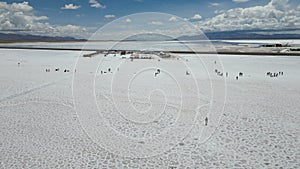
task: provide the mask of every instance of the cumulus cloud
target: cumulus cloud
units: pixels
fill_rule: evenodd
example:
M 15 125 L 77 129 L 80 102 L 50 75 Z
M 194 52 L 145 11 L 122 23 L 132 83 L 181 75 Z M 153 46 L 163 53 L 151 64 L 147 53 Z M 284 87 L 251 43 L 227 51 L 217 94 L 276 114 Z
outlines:
M 202 19 L 202 16 L 199 14 L 195 14 L 194 16 L 189 19 L 192 20 L 198 20 Z
M 40 35 L 55 36 L 70 36 L 79 37 L 77 35 L 88 36 L 87 29 L 79 26 L 71 25 L 52 25 L 46 22 L 49 18 L 46 16 L 39 16 L 35 15 L 34 10 L 32 6 L 30 6 L 28 2 L 19 3 L 15 3 L 9 4 L 5 2 L 0 2 L 0 30 L 4 30 L 9 32 L 13 32 L 17 30 L 21 30 L 25 33 Z
M 221 4 L 217 3 L 210 3 L 211 6 L 219 6 Z
M 21 3 L 13 3 L 10 5 L 10 9 L 14 11 L 20 11 L 27 12 L 33 10 L 33 7 L 29 6 L 28 3 L 29 2 L 25 2 Z M 8 4 L 5 5 L 9 6 Z
M 155 25 L 163 25 L 163 23 L 158 21 L 153 21 L 148 24 Z
M 78 6 L 73 4 L 65 4 L 65 6 L 60 9 L 73 10 L 75 10 L 81 8 L 81 7 L 79 4 Z
M 296 28 L 300 28 L 300 11 L 296 9 L 297 7 L 290 6 L 288 3 L 288 0 L 271 0 L 267 5 L 261 6 L 257 6 L 245 8 L 236 8 L 225 11 L 216 11 L 221 13 L 214 17 L 198 23 L 198 24 L 202 30 L 214 31 L 237 30 L 265 29 L 277 29 Z
M 133 21 L 129 18 L 128 18 L 123 21 L 126 23 L 131 23 Z
M 176 22 L 178 19 L 174 16 L 173 16 L 169 18 L 169 21 L 172 22 Z
M 216 14 L 220 14 L 225 12 L 225 10 L 215 10 L 214 13 Z
M 231 0 L 234 2 L 241 3 L 248 2 L 250 0 Z
M 103 16 L 107 19 L 110 19 L 115 18 L 115 15 L 110 14 L 108 15 Z
M 96 0 L 89 0 L 89 3 L 91 7 L 96 8 L 104 9 L 107 7 L 101 4 Z

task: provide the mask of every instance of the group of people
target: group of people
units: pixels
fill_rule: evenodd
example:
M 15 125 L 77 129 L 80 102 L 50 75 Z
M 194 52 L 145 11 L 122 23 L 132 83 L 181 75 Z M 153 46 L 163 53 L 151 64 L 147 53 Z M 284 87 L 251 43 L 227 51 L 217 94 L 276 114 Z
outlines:
M 55 68 L 55 72 L 59 72 L 60 69 L 59 68 Z M 49 72 L 52 70 L 49 68 L 48 68 L 44 71 Z M 69 69 L 65 69 L 64 72 L 70 72 L 70 70 Z
M 223 76 L 224 75 L 223 72 L 219 71 L 220 70 L 215 69 L 215 73 L 219 76 Z M 226 77 L 228 77 L 228 72 L 224 73 L 226 74 Z
M 225 74 L 217 69 L 215 69 L 215 73 L 219 76 L 223 76 Z M 237 80 L 245 74 L 243 72 L 239 72 L 238 76 L 235 77 L 236 79 Z M 226 71 L 225 76 L 228 77 L 229 73 L 227 72 Z M 214 61 L 214 64 L 217 64 L 217 61 Z
M 269 72 L 268 71 L 266 75 L 272 77 L 284 76 L 282 75 L 285 74 L 281 71 L 277 72 L 275 72 L 273 73 Z
M 155 77 L 162 72 L 161 71 L 160 69 L 159 69 L 157 69 L 155 73 L 154 71 L 154 75 Z M 188 71 L 186 71 L 186 75 L 190 75 L 190 72 Z
M 216 69 L 215 68 L 215 73 L 219 76 L 224 76 L 224 73 Z M 236 80 L 240 79 L 238 78 L 241 77 L 245 74 L 243 72 L 239 72 L 238 76 L 236 76 Z M 228 77 L 229 73 L 227 72 L 226 71 L 225 76 Z
M 245 74 L 241 72 L 240 71 L 238 76 L 236 76 L 236 80 L 240 79 L 238 78 L 241 77 Z
M 283 76 L 284 74 L 284 72 L 280 71 L 278 72 L 272 72 L 274 73 L 270 72 L 266 72 L 268 73 L 266 75 L 270 77 L 274 77 Z M 239 72 L 239 74 L 235 77 L 237 81 L 238 80 L 239 80 L 240 77 L 244 76 L 244 73 L 243 72 Z M 215 68 L 215 73 L 219 76 L 223 76 L 223 72 L 219 71 L 216 69 Z M 226 77 L 228 77 L 228 72 L 226 72 Z
M 215 68 L 215 72 L 218 76 L 222 76 L 223 78 L 224 73 L 216 69 Z M 229 73 L 227 72 L 226 71 L 225 76 L 228 77 Z
M 112 73 L 113 73 L 110 67 L 109 69 L 108 67 L 107 71 L 101 70 L 101 72 L 100 70 L 101 74 Z M 119 68 L 117 68 L 117 71 L 119 71 Z
M 280 71 L 278 72 L 272 72 L 274 73 L 270 72 L 267 72 L 266 75 L 270 77 L 274 77 L 283 76 L 284 74 L 284 72 Z M 219 71 L 220 70 L 215 69 L 215 73 L 219 76 L 223 76 L 223 72 Z M 244 75 L 244 74 L 243 72 L 239 72 L 239 73 L 236 77 L 235 76 L 236 80 L 240 80 L 238 79 Z M 228 72 L 226 72 L 226 77 L 228 77 Z M 214 64 L 217 64 L 216 60 L 215 62 L 214 60 Z

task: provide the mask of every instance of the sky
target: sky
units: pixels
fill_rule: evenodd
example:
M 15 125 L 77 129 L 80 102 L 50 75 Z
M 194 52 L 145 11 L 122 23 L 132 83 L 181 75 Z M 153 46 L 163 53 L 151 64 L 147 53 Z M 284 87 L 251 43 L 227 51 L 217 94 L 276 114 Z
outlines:
M 60 36 L 87 37 L 103 26 L 119 18 L 132 14 L 146 12 L 158 12 L 170 14 L 190 22 L 203 31 L 220 31 L 237 30 L 270 29 L 278 30 L 287 29 L 300 29 L 300 0 L 24 0 L 6 0 L 0 2 L 0 32 L 14 32 L 53 36 Z M 163 23 L 158 21 L 152 21 L 152 25 L 158 25 Z M 176 21 L 176 18 L 170 18 L 170 21 Z M 132 19 L 127 17 L 128 24 Z

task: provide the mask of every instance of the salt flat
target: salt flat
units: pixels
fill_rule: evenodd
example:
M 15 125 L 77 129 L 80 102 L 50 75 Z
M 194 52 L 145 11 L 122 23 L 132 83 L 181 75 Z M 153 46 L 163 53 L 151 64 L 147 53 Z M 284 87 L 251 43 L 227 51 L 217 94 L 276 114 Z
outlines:
M 299 145 L 300 97 L 299 57 L 245 56 L 233 56 L 223 55 L 214 63 L 211 55 L 201 55 L 201 60 L 206 64 L 206 68 L 198 65 L 199 58 L 192 55 L 180 55 L 178 59 L 136 59 L 132 61 L 111 55 L 106 56 L 99 54 L 92 58 L 82 58 L 77 62 L 82 53 L 78 52 L 19 50 L 7 50 L 1 49 L 0 64 L 0 168 L 188 168 L 298 168 L 300 151 Z M 144 139 L 144 143 L 138 140 L 139 146 L 124 148 L 131 143 L 126 140 L 107 140 L 116 136 L 109 132 L 106 138 L 98 138 L 98 130 L 92 130 L 86 120 L 97 123 L 98 118 L 89 119 L 90 112 L 95 111 L 93 104 L 98 106 L 98 111 L 106 120 L 108 125 L 124 138 Z M 182 133 L 174 133 L 152 140 L 156 135 L 164 135 L 166 129 L 188 129 L 194 127 L 183 140 L 175 138 Z M 189 117 L 196 113 L 200 113 L 193 122 L 187 118 L 182 120 L 183 128 L 170 128 L 178 119 L 180 113 Z M 214 116 L 205 114 L 212 102 L 218 102 L 216 110 L 224 107 L 224 111 Z M 133 156 L 146 155 L 134 150 L 142 150 L 148 146 L 153 149 L 151 156 L 140 158 Z M 210 89 L 210 81 L 212 81 L 219 97 L 212 100 Z M 284 76 L 268 77 L 266 72 L 284 72 Z M 223 77 L 216 75 L 215 69 L 223 71 Z M 204 125 L 204 118 L 209 115 L 208 127 Z M 89 77 L 93 78 L 93 83 L 82 81 Z M 239 72 L 243 72 L 243 76 L 236 80 Z M 162 144 L 162 140 L 175 145 Z M 158 68 L 161 74 L 154 75 Z M 186 70 L 193 74 L 186 76 Z M 122 150 L 117 154 L 116 147 Z M 223 101 L 222 91 L 226 94 Z M 157 144 L 166 145 L 160 148 Z M 45 72 L 49 67 L 51 72 Z M 65 68 L 71 72 L 64 72 Z M 228 71 L 228 78 L 224 75 Z

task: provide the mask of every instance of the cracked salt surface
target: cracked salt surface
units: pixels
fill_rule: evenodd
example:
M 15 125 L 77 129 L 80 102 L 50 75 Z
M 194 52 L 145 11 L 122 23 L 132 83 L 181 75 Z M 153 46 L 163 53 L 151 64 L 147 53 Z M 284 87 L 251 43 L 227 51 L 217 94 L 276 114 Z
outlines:
M 299 79 L 296 75 L 298 71 L 299 59 L 295 57 L 287 57 L 283 58 L 224 56 L 222 59 L 225 69 L 229 74 L 227 81 L 227 96 L 225 108 L 220 122 L 214 134 L 203 144 L 198 131 L 205 125 L 203 119 L 199 118 L 194 130 L 181 142 L 172 149 L 162 154 L 147 158 L 134 158 L 124 157 L 111 153 L 92 141 L 87 135 L 80 124 L 73 106 L 71 85 L 72 79 L 70 75 L 61 72 L 46 74 L 43 69 L 46 62 L 49 67 L 63 66 L 71 68 L 75 61 L 74 56 L 78 53 L 71 53 L 64 55 L 63 64 L 52 61 L 53 52 L 49 52 L 44 61 L 34 62 L 42 54 L 35 51 L 26 51 L 32 56 L 24 58 L 23 51 L 1 50 L 5 57 L 0 57 L 0 71 L 10 73 L 0 73 L 1 89 L 1 98 L 0 105 L 0 168 L 298 168 L 300 151 L 299 144 L 299 124 L 300 120 L 299 103 L 300 98 Z M 114 74 L 108 74 L 104 76 L 97 75 L 96 90 L 97 103 L 104 108 L 103 113 L 115 130 L 129 137 L 146 138 L 156 135 L 172 122 L 178 109 L 176 100 L 166 106 L 166 112 L 156 121 L 143 126 L 122 118 L 111 110 L 108 97 L 110 93 L 108 81 Z M 161 102 L 149 102 L 148 98 L 142 98 L 137 91 L 133 91 L 133 104 L 140 110 L 152 104 L 158 104 Z M 276 79 L 268 79 L 264 74 L 271 69 L 280 70 L 284 69 L 286 76 Z M 22 59 L 27 61 L 22 63 L 20 68 L 8 61 L 8 56 L 14 56 L 15 60 Z M 243 70 L 247 76 L 236 81 L 233 74 Z M 27 92 L 29 90 L 53 82 L 53 84 Z M 203 97 L 201 101 L 206 105 L 208 99 Z M 119 97 L 124 96 L 120 87 Z M 201 91 L 203 95 L 207 96 L 206 91 Z M 204 79 L 196 79 L 201 83 Z M 29 66 L 25 63 L 35 63 Z M 20 93 L 14 97 L 7 97 Z M 209 109 L 205 105 L 202 109 Z M 213 79 L 218 81 L 218 76 Z M 137 65 L 140 61 L 134 61 Z M 120 100 L 127 102 L 125 98 Z M 61 53 L 55 51 L 56 55 Z M 208 127 L 212 127 L 209 123 Z

